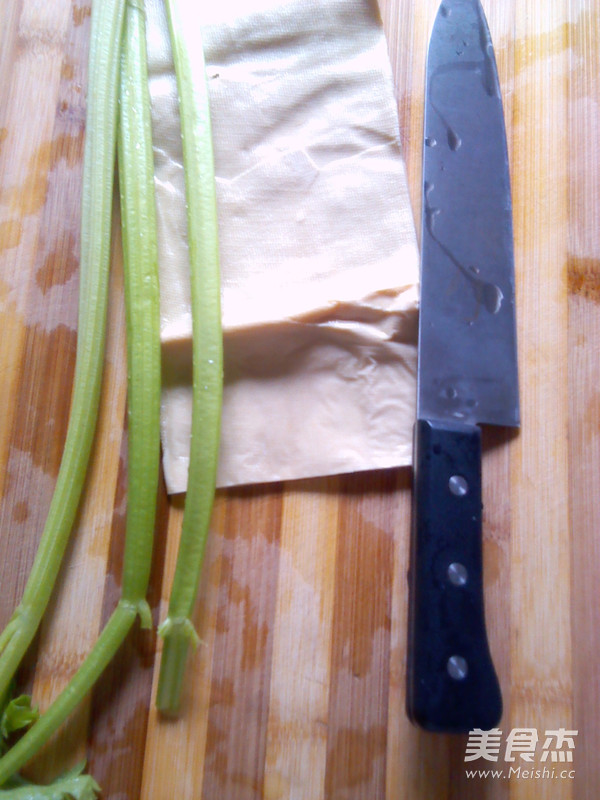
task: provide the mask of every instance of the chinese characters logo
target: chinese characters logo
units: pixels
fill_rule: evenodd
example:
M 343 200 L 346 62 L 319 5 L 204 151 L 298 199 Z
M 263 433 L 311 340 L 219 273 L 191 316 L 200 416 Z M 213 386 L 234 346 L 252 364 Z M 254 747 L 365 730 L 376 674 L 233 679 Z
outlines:
M 474 729 L 470 732 L 466 746 L 464 762 L 471 762 L 479 760 L 490 762 L 502 760 L 511 765 L 508 771 L 500 770 L 467 770 L 467 777 L 489 777 L 574 778 L 574 770 L 556 770 L 553 765 L 572 763 L 575 741 L 578 731 L 562 728 L 546 730 L 541 736 L 536 728 L 512 728 L 503 741 L 503 732 L 497 728 L 489 730 Z M 537 763 L 545 764 L 543 769 L 529 769 L 527 765 L 532 765 L 537 755 Z

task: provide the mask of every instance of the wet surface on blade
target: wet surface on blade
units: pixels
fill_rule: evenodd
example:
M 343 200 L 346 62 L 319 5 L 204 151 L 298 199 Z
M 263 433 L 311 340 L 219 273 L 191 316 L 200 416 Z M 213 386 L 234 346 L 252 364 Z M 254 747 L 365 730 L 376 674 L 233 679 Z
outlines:
M 420 315 L 418 418 L 454 419 L 478 423 L 519 425 L 515 321 L 511 197 L 501 96 L 491 38 L 478 0 L 450 0 L 442 5 L 435 22 L 428 55 L 423 178 L 421 317 Z

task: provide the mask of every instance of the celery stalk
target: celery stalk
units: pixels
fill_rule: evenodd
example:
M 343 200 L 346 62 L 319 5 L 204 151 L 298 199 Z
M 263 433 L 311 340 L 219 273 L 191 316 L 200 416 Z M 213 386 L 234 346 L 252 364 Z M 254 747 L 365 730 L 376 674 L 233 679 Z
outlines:
M 214 497 L 220 433 L 223 369 L 217 215 L 210 115 L 203 49 L 197 38 L 198 25 L 194 18 L 182 23 L 177 0 L 166 0 L 166 5 L 172 50 L 178 89 L 186 189 L 193 337 L 193 389 L 191 442 L 188 483 L 180 544 L 167 617 L 158 630 L 164 641 L 157 695 L 157 705 L 163 712 L 174 713 L 178 710 L 189 641 L 199 641 L 191 620 L 199 583 Z M 194 49 L 187 47 L 185 28 L 194 24 Z
M 150 105 L 147 80 L 145 21 L 143 7 L 128 1 L 127 6 L 121 68 L 121 109 L 119 135 L 119 169 L 121 196 L 127 325 L 129 444 L 128 496 L 122 597 L 93 648 L 67 686 L 44 714 L 0 760 L 0 786 L 30 760 L 90 690 L 129 632 L 138 614 L 144 627 L 151 627 L 151 613 L 145 598 L 150 574 L 160 456 L 160 375 L 159 300 L 153 167 L 150 127 Z
M 83 488 L 97 420 L 103 366 L 108 288 L 109 258 L 117 109 L 117 90 L 121 33 L 125 0 L 95 0 L 92 11 L 87 118 L 84 163 L 82 209 L 78 339 L 71 411 L 61 464 L 45 527 L 23 596 L 0 637 L 0 697 L 4 695 L 38 627 L 52 592 L 75 518 Z

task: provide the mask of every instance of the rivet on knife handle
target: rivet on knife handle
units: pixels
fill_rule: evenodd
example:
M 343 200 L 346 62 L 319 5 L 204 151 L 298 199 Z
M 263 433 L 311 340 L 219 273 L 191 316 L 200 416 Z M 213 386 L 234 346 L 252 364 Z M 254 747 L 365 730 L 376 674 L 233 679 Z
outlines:
M 502 709 L 500 689 L 490 655 L 485 628 L 482 573 L 481 436 L 478 426 L 419 420 L 415 429 L 415 476 L 413 522 L 411 550 L 407 711 L 412 720 L 428 730 L 450 732 L 468 731 L 474 728 L 490 729 L 500 720 Z

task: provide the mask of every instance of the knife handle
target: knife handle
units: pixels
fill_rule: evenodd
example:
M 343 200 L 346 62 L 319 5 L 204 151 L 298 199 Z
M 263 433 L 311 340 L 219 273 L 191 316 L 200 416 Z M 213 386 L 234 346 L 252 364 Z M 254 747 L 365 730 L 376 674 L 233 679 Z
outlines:
M 412 721 L 427 730 L 452 733 L 467 732 L 475 728 L 489 729 L 497 725 L 502 713 L 502 702 L 499 684 L 490 655 L 485 626 L 483 588 L 481 472 L 481 434 L 479 426 L 418 420 L 415 427 L 414 461 L 413 515 L 409 583 L 408 663 L 407 668 L 407 714 Z

